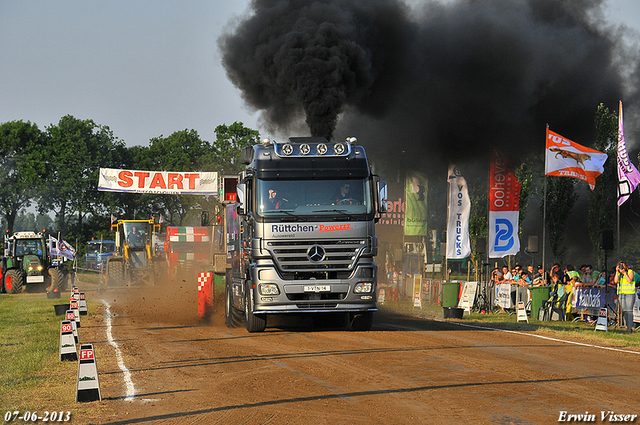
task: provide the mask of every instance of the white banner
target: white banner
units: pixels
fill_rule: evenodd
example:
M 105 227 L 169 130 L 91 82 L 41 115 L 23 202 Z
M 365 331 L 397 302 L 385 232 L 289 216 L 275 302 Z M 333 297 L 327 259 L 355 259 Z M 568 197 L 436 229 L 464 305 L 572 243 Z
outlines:
M 100 168 L 98 189 L 100 191 L 126 192 L 160 194 L 183 194 L 206 195 L 215 195 L 219 193 L 218 186 L 218 172 L 176 172 L 131 170 Z
M 465 282 L 462 291 L 458 305 L 458 308 L 463 308 L 466 312 L 470 312 L 470 311 L 473 306 L 475 302 L 475 297 L 477 290 L 478 282 Z
M 511 284 L 507 283 L 502 284 L 496 284 L 496 305 L 504 309 L 512 308 L 513 305 L 511 295 Z
M 462 259 L 468 257 L 471 253 L 468 227 L 469 223 L 470 207 L 470 202 L 466 180 L 461 175 L 457 167 L 450 165 L 448 174 L 449 186 L 449 213 L 447 229 L 447 235 L 446 254 L 448 259 Z
M 489 251 L 488 258 L 501 258 L 510 255 L 514 255 L 518 253 L 520 249 L 520 241 L 518 235 L 518 231 L 519 211 L 489 211 Z

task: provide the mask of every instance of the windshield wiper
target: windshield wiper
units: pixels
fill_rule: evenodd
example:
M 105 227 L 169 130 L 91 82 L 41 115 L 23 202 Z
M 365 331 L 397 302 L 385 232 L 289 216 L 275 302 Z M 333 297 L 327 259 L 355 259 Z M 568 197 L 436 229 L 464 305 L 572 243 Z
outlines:
M 354 215 L 346 212 L 346 210 L 330 209 L 332 210 L 317 210 L 313 212 L 333 212 L 341 214 L 346 217 L 350 220 L 357 220 L 358 218 Z M 334 220 L 336 220 L 341 219 L 334 216 Z
M 290 217 L 281 217 L 280 220 L 283 221 L 290 221 L 292 217 L 294 221 L 307 221 L 307 218 L 294 214 L 290 211 L 286 210 L 275 210 L 274 213 L 279 213 L 281 212 L 286 214 Z

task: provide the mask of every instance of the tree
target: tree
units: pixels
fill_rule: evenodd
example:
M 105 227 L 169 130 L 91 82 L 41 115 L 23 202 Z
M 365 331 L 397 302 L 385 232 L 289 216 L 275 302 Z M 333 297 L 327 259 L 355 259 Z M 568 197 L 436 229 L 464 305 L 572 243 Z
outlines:
M 594 190 L 589 193 L 589 203 L 587 215 L 589 234 L 595 256 L 600 258 L 600 251 L 599 247 L 602 230 L 614 229 L 616 225 L 616 208 L 618 179 L 617 174 L 617 161 L 618 116 L 602 104 L 599 104 L 595 116 L 596 138 L 594 149 L 606 153 L 608 158 L 604 165 L 604 173 L 597 178 Z
M 41 213 L 54 212 L 57 229 L 64 234 L 68 230 L 71 214 L 77 213 L 77 232 L 81 233 L 83 218 L 94 210 L 96 204 L 100 202 L 97 186 L 99 168 L 110 165 L 116 147 L 124 145 L 122 141 L 115 139 L 109 127 L 98 125 L 93 120 L 81 120 L 68 114 L 60 119 L 59 123 L 48 127 L 46 134 L 47 143 L 45 148 L 47 185 L 39 192 L 38 209 Z
M 43 136 L 36 124 L 20 121 L 12 121 L 0 125 L 0 213 L 7 225 L 7 230 L 12 234 L 17 216 L 21 209 L 31 206 L 31 198 L 35 195 L 35 189 L 43 184 L 38 177 L 44 173 L 44 164 L 40 156 L 40 152 Z
M 209 165 L 213 149 L 210 143 L 201 139 L 196 130 L 185 130 L 174 133 L 167 137 L 160 136 L 150 140 L 150 145 L 147 151 L 142 150 L 136 165 L 139 169 L 152 170 L 181 171 L 179 172 L 204 170 Z M 150 216 L 163 212 L 168 224 L 179 225 L 184 225 L 189 213 L 202 206 L 205 197 L 201 195 L 142 195 L 140 198 L 145 206 L 150 207 L 147 211 Z
M 566 224 L 572 209 L 578 197 L 575 191 L 575 185 L 576 179 L 572 178 L 551 176 L 547 176 L 546 212 L 547 226 L 549 233 L 549 241 L 554 259 L 554 261 L 562 263 L 566 252 L 566 248 L 563 243 Z M 541 210 L 544 208 L 542 203 Z
M 215 130 L 216 135 L 216 139 L 213 143 L 213 152 L 208 158 L 211 170 L 224 171 L 225 174 L 235 174 L 241 171 L 240 157 L 242 148 L 259 144 L 260 140 L 259 131 L 244 127 L 243 122 L 235 122 L 229 126 L 224 124 L 217 126 Z

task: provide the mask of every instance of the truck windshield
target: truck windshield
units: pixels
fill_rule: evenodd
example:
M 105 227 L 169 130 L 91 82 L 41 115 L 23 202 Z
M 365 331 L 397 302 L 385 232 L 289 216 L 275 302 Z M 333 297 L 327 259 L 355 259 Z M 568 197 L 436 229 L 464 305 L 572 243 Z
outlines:
M 110 253 L 115 251 L 115 242 L 103 242 L 102 244 L 99 242 L 89 242 L 87 245 L 87 253 L 92 254 Z
M 258 179 L 256 191 L 257 195 L 257 213 L 264 217 L 284 217 L 292 215 L 339 215 L 343 214 L 349 217 L 371 213 L 373 202 L 368 179 L 303 180 L 288 181 L 284 180 L 262 180 Z
M 147 231 L 149 227 L 147 223 L 135 222 L 123 222 L 124 232 L 127 244 L 132 248 L 144 248 L 147 243 L 147 237 L 148 239 Z

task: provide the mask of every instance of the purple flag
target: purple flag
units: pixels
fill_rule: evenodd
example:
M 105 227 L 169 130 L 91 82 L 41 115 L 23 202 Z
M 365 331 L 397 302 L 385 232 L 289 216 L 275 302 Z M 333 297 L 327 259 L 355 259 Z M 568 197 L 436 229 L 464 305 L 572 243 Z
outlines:
M 618 186 L 618 206 L 622 205 L 625 202 L 640 183 L 640 174 L 636 168 L 629 159 L 624 137 L 623 122 L 623 110 L 622 103 L 620 100 L 619 107 L 619 123 L 618 146 L 617 154 L 618 176 L 619 185 Z

